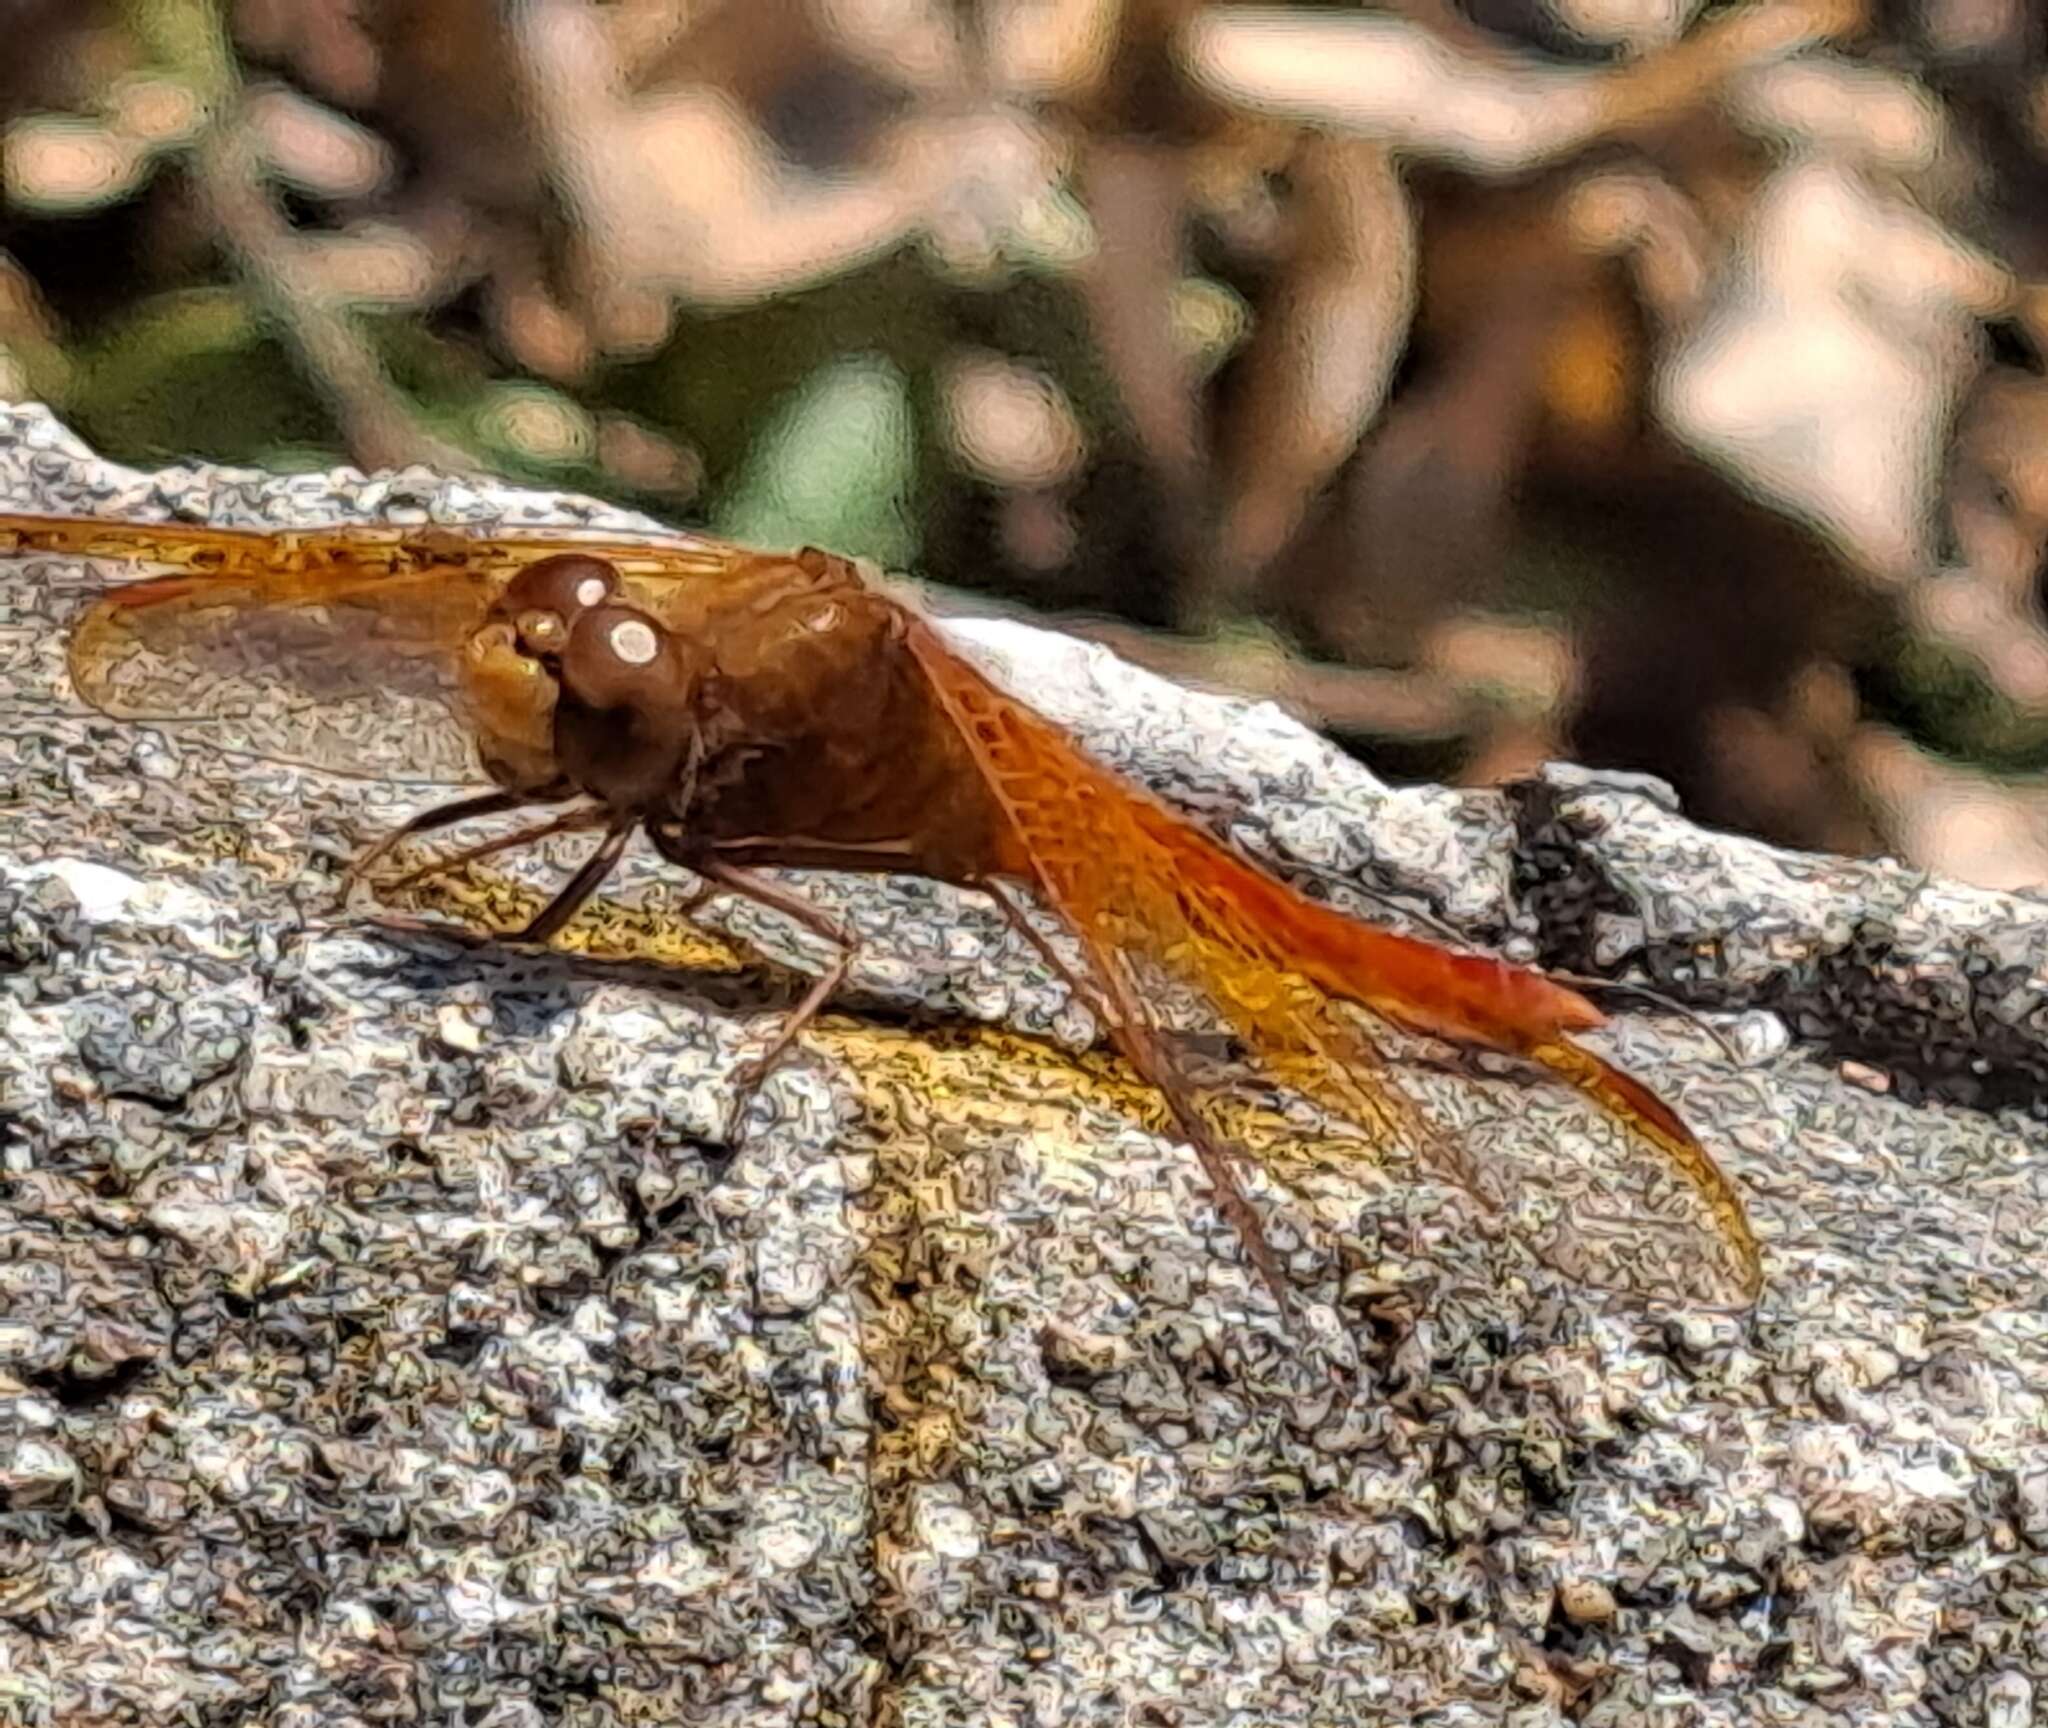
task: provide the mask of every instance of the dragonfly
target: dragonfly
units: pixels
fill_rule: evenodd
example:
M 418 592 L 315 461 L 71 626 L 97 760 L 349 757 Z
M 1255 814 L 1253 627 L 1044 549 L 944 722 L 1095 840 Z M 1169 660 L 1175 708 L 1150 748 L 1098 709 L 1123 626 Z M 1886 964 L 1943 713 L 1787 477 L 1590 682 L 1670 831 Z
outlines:
M 612 534 L 552 528 L 357 525 L 278 531 L 0 512 L 0 555 L 53 554 L 154 570 L 112 583 L 72 630 L 67 661 L 76 695 L 103 714 L 139 723 L 231 718 L 247 749 L 320 768 L 473 787 L 393 829 L 354 861 L 351 879 L 367 878 L 399 848 L 464 822 L 526 813 L 522 825 L 409 873 L 404 882 L 566 833 L 595 836 L 589 856 L 511 942 L 549 942 L 600 888 L 636 834 L 710 891 L 749 897 L 811 932 L 835 955 L 734 1080 L 735 1111 L 842 986 L 856 957 L 848 932 L 768 870 L 918 875 L 985 896 L 1092 1013 L 1131 1068 L 1161 1096 L 1255 1268 L 1284 1304 L 1287 1284 L 1240 1174 L 1255 1154 L 1223 1125 L 1177 1048 L 1163 1003 L 1191 999 L 1232 1036 L 1248 1065 L 1355 1130 L 1367 1156 L 1400 1152 L 1465 1187 L 1489 1209 L 1535 1182 L 1572 1188 L 1539 1254 L 1590 1284 L 1746 1307 L 1762 1290 L 1762 1254 L 1740 1192 L 1676 1109 L 1582 1041 L 1605 1017 L 1584 993 L 1544 972 L 1381 925 L 1312 897 L 1095 753 L 966 655 L 921 607 L 847 558 L 821 550 L 764 551 L 693 533 Z M 1579 1098 L 1582 1124 L 1475 1137 L 1428 1103 L 1401 1051 L 1409 1040 L 1495 1054 Z M 1072 960 L 1031 919 L 1034 908 L 1065 931 Z

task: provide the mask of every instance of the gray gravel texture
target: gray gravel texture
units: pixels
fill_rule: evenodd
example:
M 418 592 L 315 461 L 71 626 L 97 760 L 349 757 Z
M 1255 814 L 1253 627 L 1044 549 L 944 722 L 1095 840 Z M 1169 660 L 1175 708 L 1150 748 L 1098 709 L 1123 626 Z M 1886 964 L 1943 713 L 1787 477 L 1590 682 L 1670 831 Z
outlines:
M 0 565 L 0 1723 L 1045 1724 L 2048 1723 L 2048 1339 L 2041 1246 L 2048 1177 L 2048 902 L 1937 883 L 1890 864 L 1793 856 L 1689 826 L 1659 787 L 1563 770 L 1504 796 L 1388 790 L 1274 711 L 1182 691 L 1072 642 L 1006 622 L 960 626 L 958 639 L 1092 745 L 1300 879 L 1409 908 L 1523 959 L 1653 983 L 1715 1027 L 1625 996 L 1603 1044 L 1675 1099 L 1744 1186 L 1769 1255 L 1768 1292 L 1747 1318 L 1596 1295 L 1553 1274 L 1456 1191 L 1355 1159 L 1252 1187 L 1303 1300 L 1290 1330 L 1210 1207 L 1197 1167 L 1036 959 L 975 899 L 913 882 L 807 879 L 865 942 L 839 1011 L 765 1087 L 735 1148 L 723 1144 L 724 1078 L 820 960 L 806 936 L 724 901 L 696 916 L 741 940 L 724 966 L 665 968 L 386 932 L 334 910 L 338 871 L 367 837 L 430 798 L 241 757 L 80 710 L 62 675 L 63 630 L 107 572 L 40 557 Z M 0 412 L 0 497 L 14 507 L 313 524 L 394 515 L 592 521 L 594 507 L 433 478 L 128 472 L 98 461 L 38 408 Z M 636 852 L 608 915 L 661 928 L 671 879 Z M 1537 1091 L 1499 1080 L 1508 1110 L 1535 1118 Z

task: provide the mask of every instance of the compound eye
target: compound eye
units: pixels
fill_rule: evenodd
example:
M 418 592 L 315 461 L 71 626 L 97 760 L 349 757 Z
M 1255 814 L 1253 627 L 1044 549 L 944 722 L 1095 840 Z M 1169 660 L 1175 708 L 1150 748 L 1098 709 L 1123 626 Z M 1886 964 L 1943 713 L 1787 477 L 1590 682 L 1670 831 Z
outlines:
M 656 619 L 623 604 L 607 604 L 587 610 L 573 626 L 561 661 L 563 686 L 572 698 L 598 710 L 625 707 L 672 708 L 686 704 L 690 696 L 688 671 L 676 640 Z
M 551 614 L 571 628 L 584 612 L 613 598 L 619 592 L 620 580 L 615 568 L 603 560 L 582 553 L 556 554 L 535 562 L 518 573 L 507 586 L 499 606 L 505 614 L 521 621 L 521 634 L 525 635 L 524 620 L 528 615 Z

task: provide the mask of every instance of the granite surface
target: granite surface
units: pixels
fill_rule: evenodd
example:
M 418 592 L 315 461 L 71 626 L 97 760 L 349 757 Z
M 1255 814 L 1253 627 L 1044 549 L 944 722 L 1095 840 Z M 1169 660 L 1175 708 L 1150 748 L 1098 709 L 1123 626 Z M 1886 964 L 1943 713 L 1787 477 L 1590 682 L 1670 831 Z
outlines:
M 1302 1302 L 1291 1327 L 1249 1270 L 1164 1114 L 987 904 L 913 880 L 803 879 L 863 940 L 850 985 L 726 1143 L 726 1077 L 821 963 L 808 937 L 726 900 L 679 920 L 674 876 L 640 855 L 559 955 L 380 929 L 334 902 L 347 858 L 429 794 L 226 755 L 177 729 L 108 722 L 69 696 L 63 630 L 109 572 L 30 557 L 0 570 L 0 1723 L 758 1724 L 1974 1723 L 2048 1722 L 2047 903 L 1936 882 L 1889 864 L 1794 856 L 1690 826 L 1659 787 L 1561 769 L 1502 795 L 1389 790 L 1274 711 L 1182 691 L 1072 642 L 1007 622 L 955 626 L 959 641 L 1097 748 L 1303 882 L 1561 968 L 1647 982 L 1601 1043 L 1675 1099 L 1745 1189 L 1768 1254 L 1768 1289 L 1752 1315 L 1595 1294 L 1557 1275 L 1453 1188 L 1353 1157 L 1251 1185 Z M 601 521 L 590 505 L 409 476 L 139 475 L 99 462 L 38 408 L 0 410 L 0 496 L 8 507 L 305 523 L 389 517 Z M 464 880 L 430 909 L 508 923 L 569 852 Z M 1506 1120 L 1544 1108 L 1522 1082 L 1490 1080 Z M 1314 1140 L 1314 1114 L 1276 1107 L 1262 1133 Z

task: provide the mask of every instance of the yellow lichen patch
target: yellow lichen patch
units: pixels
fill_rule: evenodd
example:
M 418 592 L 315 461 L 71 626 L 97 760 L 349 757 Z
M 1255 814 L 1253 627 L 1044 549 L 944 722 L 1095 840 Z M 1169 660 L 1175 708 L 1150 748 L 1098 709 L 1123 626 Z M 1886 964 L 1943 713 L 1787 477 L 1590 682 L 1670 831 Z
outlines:
M 568 927 L 554 937 L 551 946 L 597 959 L 647 961 L 673 967 L 727 972 L 759 964 L 744 949 L 691 925 L 668 907 L 621 902 L 601 897 L 592 900 Z M 547 903 L 540 894 L 501 875 L 464 868 L 421 881 L 402 896 L 409 905 L 479 935 L 516 931 L 532 919 Z
M 987 1297 L 1049 1264 L 1052 1241 L 1073 1245 L 1072 1264 L 1104 1270 L 1070 1223 L 1021 1221 L 1004 1210 L 1016 1204 L 1019 1166 L 1028 1166 L 1028 1203 L 1039 1210 L 1118 1204 L 1121 1123 L 1172 1141 L 1178 1137 L 1165 1102 L 1116 1055 L 1102 1048 L 1078 1054 L 1007 1030 L 954 1023 L 903 1029 L 834 1017 L 815 1026 L 805 1040 L 858 1086 L 875 1179 L 862 1195 L 861 1346 L 880 1392 L 870 1470 L 879 1496 L 949 1477 L 987 1419 L 982 1357 L 993 1341 Z M 1262 1164 L 1304 1139 L 1304 1123 L 1284 1117 L 1269 1095 L 1218 1088 L 1204 1102 L 1215 1127 Z M 1201 1180 L 1188 1153 L 1188 1186 L 1178 1200 L 1146 1177 L 1135 1186 L 1151 1204 L 1150 1227 L 1183 1202 L 1200 1206 Z M 1114 1221 L 1102 1232 L 1106 1241 L 1123 1233 Z M 1344 1144 L 1355 1161 L 1356 1135 Z
M 986 1389 L 976 1365 L 987 1336 L 981 1293 L 995 1279 L 1014 1287 L 1030 1240 L 1011 1213 L 1021 1169 L 1039 1209 L 1116 1205 L 1119 1192 L 1148 1207 L 1148 1227 L 1172 1226 L 1173 1206 L 1200 1203 L 1201 1184 L 1188 1153 L 1189 1187 L 1177 1200 L 1151 1179 L 1118 1179 L 1118 1136 L 1125 1124 L 1170 1142 L 1181 1137 L 1164 1099 L 1108 1047 L 1073 1053 L 1044 1038 L 958 1020 L 903 1024 L 828 1012 L 803 1031 L 800 1049 L 856 1090 L 858 1103 L 841 1153 L 866 1161 L 873 1174 L 853 1198 L 860 1253 L 855 1306 L 878 1415 L 870 1466 L 878 1492 L 946 1478 L 982 1420 Z M 1202 1090 L 1201 1109 L 1216 1138 L 1281 1176 L 1328 1222 L 1340 1225 L 1358 1212 L 1360 1160 L 1370 1151 L 1353 1129 L 1322 1127 L 1319 1114 L 1266 1088 L 1230 1084 Z M 786 1004 L 796 977 L 694 927 L 660 900 L 640 905 L 599 898 L 556 939 L 558 947 L 591 957 L 672 966 L 685 989 L 691 973 L 760 978 L 759 1035 Z M 421 883 L 410 897 L 421 909 L 477 932 L 516 929 L 541 908 L 541 896 L 499 875 L 465 869 Z
M 875 1180 L 862 1196 L 861 1324 L 863 1352 L 880 1390 L 876 1439 L 870 1466 L 878 1491 L 946 1478 L 954 1468 L 956 1449 L 980 1422 L 981 1382 L 973 1367 L 977 1333 L 969 1315 L 1003 1248 L 1001 1170 L 989 1149 L 1084 1149 L 1101 1138 L 1103 1118 L 1121 1116 L 1157 1129 L 1165 1120 L 1163 1104 L 1113 1057 L 1099 1050 L 1073 1055 L 1047 1042 L 997 1028 L 951 1023 L 902 1028 L 832 1016 L 813 1026 L 805 1041 L 859 1088 L 862 1149 L 873 1157 Z

